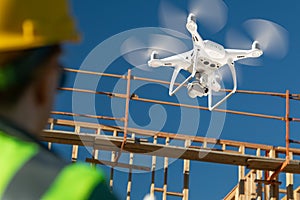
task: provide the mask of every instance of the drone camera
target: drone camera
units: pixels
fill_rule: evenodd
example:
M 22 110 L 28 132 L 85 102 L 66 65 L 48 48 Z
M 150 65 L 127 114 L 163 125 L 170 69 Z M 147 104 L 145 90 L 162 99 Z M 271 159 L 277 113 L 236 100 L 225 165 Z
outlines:
M 207 96 L 209 91 L 209 89 L 200 85 L 200 83 L 196 81 L 193 82 L 188 84 L 187 88 L 188 90 L 187 92 L 190 97 L 192 98 L 196 98 L 197 96 L 200 97 Z

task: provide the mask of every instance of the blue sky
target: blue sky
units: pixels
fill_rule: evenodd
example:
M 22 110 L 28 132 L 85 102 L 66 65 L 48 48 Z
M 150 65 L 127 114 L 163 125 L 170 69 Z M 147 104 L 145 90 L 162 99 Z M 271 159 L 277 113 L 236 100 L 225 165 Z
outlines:
M 228 20 L 226 26 L 220 32 L 212 34 L 201 25 L 199 31 L 203 38 L 212 40 L 225 45 L 225 35 L 231 28 L 240 29 L 244 21 L 253 18 L 267 19 L 277 23 L 284 27 L 289 32 L 289 50 L 287 56 L 280 60 L 263 57 L 263 66 L 256 67 L 237 64 L 236 68 L 238 73 L 238 89 L 247 90 L 283 92 L 288 89 L 293 93 L 299 93 L 300 84 L 299 73 L 300 31 L 299 21 L 300 2 L 295 0 L 283 1 L 260 0 L 242 1 L 227 0 L 228 14 Z M 70 68 L 78 69 L 94 48 L 102 42 L 119 33 L 136 28 L 161 26 L 159 18 L 159 7 L 161 0 L 143 0 L 120 1 L 115 0 L 105 1 L 86 1 L 72 0 L 73 12 L 78 22 L 78 27 L 83 36 L 82 42 L 78 44 L 66 45 L 63 60 L 64 64 Z M 237 167 L 217 164 L 198 162 L 192 162 L 190 182 L 190 199 L 221 199 L 237 184 Z M 225 139 L 284 146 L 284 122 L 227 114 L 220 138 Z M 284 116 L 284 100 L 274 97 L 253 96 L 238 94 L 228 100 L 227 108 L 237 110 Z M 148 117 L 149 105 L 131 104 L 131 116 L 136 125 L 143 127 L 150 123 L 152 116 Z M 134 182 L 133 199 L 141 199 L 143 195 L 150 190 L 150 174 L 136 174 L 133 178 Z M 180 101 L 167 96 L 167 88 L 153 85 L 147 85 L 139 88 L 136 92 L 142 95 L 149 95 L 153 98 L 175 101 Z M 181 111 L 171 107 L 164 107 L 167 114 L 166 123 L 161 130 L 173 132 L 179 129 L 176 121 L 180 120 Z M 182 166 L 178 160 L 171 165 L 169 184 L 171 191 L 180 191 L 182 186 L 175 183 L 183 181 L 176 174 Z M 73 97 L 68 93 L 60 93 L 54 109 L 61 111 L 72 111 L 71 103 Z M 132 66 L 121 57 L 112 62 L 108 68 L 109 72 L 123 74 Z M 112 102 L 102 97 L 97 97 L 96 111 L 98 115 L 112 114 L 111 108 Z M 124 199 L 126 188 L 127 176 L 125 172 L 117 172 L 118 178 L 116 188 L 117 193 Z M 201 111 L 201 122 L 194 122 L 200 125 L 196 135 L 204 136 L 211 113 Z M 103 81 L 97 87 L 109 90 L 117 82 L 101 79 Z M 291 138 L 300 140 L 296 133 L 300 131 L 300 126 L 296 124 L 291 124 Z M 292 108 L 291 113 L 293 117 L 299 117 L 299 102 L 292 101 Z M 187 9 L 186 1 L 173 0 L 169 2 L 180 9 Z M 138 71 L 139 75 L 143 75 L 154 78 L 154 72 Z M 67 86 L 73 86 L 75 75 L 69 75 Z M 58 146 L 63 155 L 67 157 L 69 148 Z M 198 101 L 202 105 L 206 105 L 206 97 Z M 100 66 L 92 66 L 94 71 L 101 71 Z M 107 55 L 98 55 L 100 60 Z M 186 95 L 183 88 L 180 95 Z M 166 80 L 169 79 L 170 74 L 166 74 Z M 155 111 L 155 106 L 153 118 L 157 118 Z M 158 177 L 158 182 L 162 183 L 162 179 Z M 158 174 L 162 175 L 162 171 L 158 171 Z M 119 47 L 111 47 L 114 49 Z

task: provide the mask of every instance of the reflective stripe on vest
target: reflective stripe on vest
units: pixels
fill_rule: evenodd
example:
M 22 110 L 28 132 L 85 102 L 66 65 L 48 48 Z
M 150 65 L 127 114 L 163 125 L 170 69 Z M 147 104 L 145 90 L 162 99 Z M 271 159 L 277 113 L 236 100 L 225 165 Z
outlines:
M 57 178 L 47 193 L 43 196 L 42 200 L 67 200 L 65 199 L 79 200 L 88 199 L 91 194 L 95 188 L 99 183 L 104 182 L 104 175 L 95 170 L 93 170 L 88 166 L 77 164 L 73 164 L 65 167 L 61 174 Z
M 8 137 L 4 133 L 0 131 L 0 164 L 1 168 L 0 173 L 0 199 L 2 199 L 3 194 L 9 183 L 12 178 L 19 169 L 25 163 L 33 156 L 38 152 L 38 148 L 36 145 L 32 145 L 21 141 L 12 137 Z
M 17 171 L 7 187 L 3 195 L 3 199 L 41 199 L 44 193 L 48 190 L 52 183 L 63 168 L 66 165 L 54 156 L 47 156 L 44 152 L 40 151 L 30 159 Z
M 0 173 L 0 199 L 32 199 L 42 199 L 46 200 L 51 199 L 88 199 L 90 195 L 98 184 L 104 181 L 104 176 L 99 171 L 93 170 L 89 167 L 81 164 L 70 165 L 66 165 L 59 159 L 51 153 L 39 147 L 34 143 L 25 142 L 6 135 L 2 132 L 0 132 L 0 164 L 1 168 Z

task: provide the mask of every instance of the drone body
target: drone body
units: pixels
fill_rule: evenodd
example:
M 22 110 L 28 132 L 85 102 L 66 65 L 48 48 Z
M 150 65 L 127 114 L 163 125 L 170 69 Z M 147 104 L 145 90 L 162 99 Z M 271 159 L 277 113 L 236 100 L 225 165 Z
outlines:
M 149 67 L 158 67 L 163 66 L 174 67 L 174 70 L 169 89 L 169 95 L 171 96 L 179 90 L 183 86 L 187 84 L 188 95 L 192 98 L 208 96 L 208 104 L 209 110 L 213 110 L 227 99 L 234 93 L 236 92 L 237 86 L 236 72 L 234 66 L 235 61 L 247 58 L 255 58 L 260 57 L 263 53 L 257 41 L 253 42 L 251 49 L 247 50 L 231 49 L 226 49 L 221 45 L 212 41 L 207 40 L 203 40 L 197 31 L 197 26 L 194 14 L 190 14 L 187 20 L 186 27 L 192 36 L 193 44 L 193 49 L 187 52 L 161 59 L 158 59 L 158 55 L 154 50 L 148 63 Z M 233 90 L 222 99 L 214 105 L 212 105 L 212 92 L 219 92 L 221 88 L 220 82 L 220 78 L 216 75 L 215 71 L 228 63 L 232 76 L 234 85 Z M 173 90 L 175 81 L 179 73 L 182 69 L 191 73 L 191 75 L 176 88 Z M 191 79 L 195 79 L 192 82 L 188 83 Z

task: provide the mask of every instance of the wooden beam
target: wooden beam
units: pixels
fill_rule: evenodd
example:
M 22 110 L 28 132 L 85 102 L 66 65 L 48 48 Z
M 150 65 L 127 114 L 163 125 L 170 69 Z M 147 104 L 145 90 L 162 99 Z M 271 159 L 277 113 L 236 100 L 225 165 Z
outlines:
M 236 195 L 236 192 L 238 188 L 238 185 L 237 185 L 222 199 L 225 200 L 234 200 Z
M 124 151 L 141 154 L 184 159 L 225 164 L 246 166 L 251 169 L 269 170 L 272 171 L 276 170 L 284 161 L 284 159 L 276 158 L 259 157 L 252 155 L 243 155 L 236 153 L 230 153 L 207 149 L 200 149 L 172 146 L 168 146 L 160 144 L 156 144 L 145 142 L 140 142 L 138 143 L 134 140 L 128 138 L 127 142 L 124 148 Z M 41 135 L 41 140 L 48 142 L 53 142 L 65 144 L 74 144 L 79 145 L 92 146 L 97 149 L 112 151 L 116 151 L 120 148 L 123 141 L 122 137 L 118 138 L 111 136 L 102 135 L 98 136 L 90 134 L 76 134 L 78 135 L 56 131 L 55 133 L 51 131 L 46 131 Z M 283 171 L 287 172 L 300 174 L 300 161 L 292 160 Z
M 110 166 L 113 167 L 117 167 L 130 169 L 146 171 L 151 171 L 151 168 L 143 166 L 136 165 L 130 164 L 121 163 L 117 162 L 119 163 L 109 161 L 93 159 L 91 158 L 86 158 L 86 162 L 97 164 Z
M 183 194 L 178 192 L 171 192 L 167 191 L 166 194 L 172 196 L 183 197 Z M 164 188 L 154 188 L 154 191 L 159 192 L 164 192 Z
M 283 162 L 285 161 L 284 159 L 274 158 L 262 158 L 258 159 L 250 159 L 247 161 L 248 165 L 247 167 L 253 169 L 260 169 L 264 170 L 273 171 L 280 167 Z M 299 174 L 300 172 L 300 161 L 298 160 L 291 160 L 290 162 L 283 171 L 283 172 L 287 172 Z
M 180 140 L 184 141 L 188 139 L 192 142 L 201 143 L 214 144 L 229 147 L 234 147 L 238 148 L 243 145 L 247 149 L 252 149 L 254 150 L 259 149 L 262 151 L 268 151 L 274 149 L 278 153 L 285 154 L 287 148 L 283 147 L 276 147 L 269 145 L 251 143 L 228 140 L 217 139 L 213 138 L 208 138 L 196 136 L 191 136 L 179 133 L 177 134 L 165 132 L 158 132 L 149 130 L 145 130 L 133 128 L 128 128 L 128 133 L 134 133 L 138 136 L 152 136 L 150 137 L 156 136 L 159 138 L 164 138 L 168 137 L 171 139 Z M 80 126 L 83 128 L 95 129 L 95 130 L 99 128 L 104 131 L 109 131 L 113 132 L 114 131 L 123 132 L 124 128 L 122 127 L 110 126 L 92 123 L 84 122 L 75 122 L 72 120 L 52 119 L 52 118 L 48 120 L 48 123 L 54 123 L 54 125 L 57 125 L 71 127 L 75 127 L 75 125 Z M 300 155 L 300 149 L 290 148 L 290 152 L 294 155 Z M 49 131 L 48 129 L 44 131 Z

